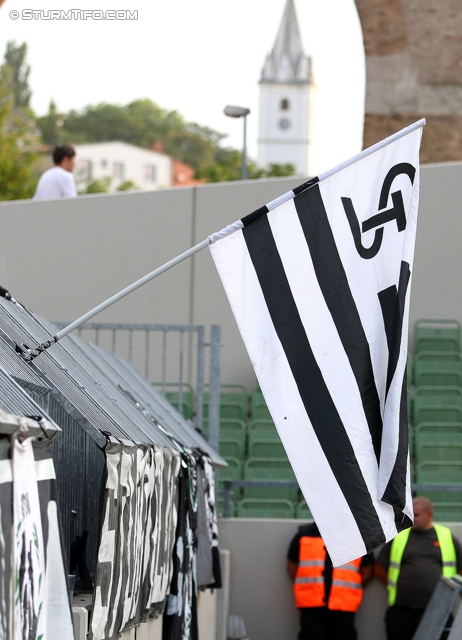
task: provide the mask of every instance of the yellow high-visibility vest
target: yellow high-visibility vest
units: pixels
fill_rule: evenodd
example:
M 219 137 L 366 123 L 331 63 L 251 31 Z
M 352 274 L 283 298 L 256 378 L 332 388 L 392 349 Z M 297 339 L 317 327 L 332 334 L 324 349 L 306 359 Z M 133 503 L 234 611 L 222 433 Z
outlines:
M 388 573 L 388 581 L 387 585 L 389 606 L 393 606 L 396 601 L 398 577 L 400 573 L 403 554 L 409 538 L 411 527 L 399 533 L 394 539 L 391 546 Z M 442 561 L 442 575 L 448 579 L 457 573 L 456 553 L 450 529 L 441 525 L 433 524 L 437 537 L 441 553 Z

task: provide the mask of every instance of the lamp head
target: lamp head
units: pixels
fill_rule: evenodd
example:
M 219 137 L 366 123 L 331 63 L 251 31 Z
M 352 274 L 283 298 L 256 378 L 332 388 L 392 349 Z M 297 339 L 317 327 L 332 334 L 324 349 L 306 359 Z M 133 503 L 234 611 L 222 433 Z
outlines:
M 238 118 L 247 116 L 250 112 L 250 109 L 243 107 L 228 105 L 227 105 L 224 110 L 225 115 L 229 116 L 230 117 Z

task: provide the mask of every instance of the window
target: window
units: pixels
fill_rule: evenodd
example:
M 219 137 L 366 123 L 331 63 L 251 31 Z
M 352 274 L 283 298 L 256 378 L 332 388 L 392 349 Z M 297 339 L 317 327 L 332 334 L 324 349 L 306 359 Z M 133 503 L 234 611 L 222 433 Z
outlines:
M 125 173 L 124 168 L 124 164 L 115 162 L 113 164 L 113 176 L 115 180 L 122 181 L 124 180 L 124 175 Z
M 145 181 L 150 182 L 154 182 L 156 181 L 157 173 L 157 167 L 153 165 L 145 165 L 144 177 Z
M 101 167 L 105 169 L 106 167 L 107 169 L 107 164 L 108 164 L 106 159 L 102 159 L 101 162 Z
M 289 100 L 284 98 L 283 100 L 282 98 L 280 105 L 280 109 L 284 111 L 287 110 L 289 110 L 290 106 Z

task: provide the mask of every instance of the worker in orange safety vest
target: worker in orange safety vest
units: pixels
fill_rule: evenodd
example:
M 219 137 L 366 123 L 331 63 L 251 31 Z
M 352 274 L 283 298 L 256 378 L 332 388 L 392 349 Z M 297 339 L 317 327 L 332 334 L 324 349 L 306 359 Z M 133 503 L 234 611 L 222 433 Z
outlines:
M 300 527 L 289 548 L 287 559 L 287 571 L 292 580 L 296 607 L 300 610 L 301 620 L 301 629 L 298 640 L 355 640 L 357 635 L 354 623 L 355 614 L 361 603 L 364 585 L 373 578 L 373 555 L 369 554 L 340 567 L 334 568 L 315 522 Z

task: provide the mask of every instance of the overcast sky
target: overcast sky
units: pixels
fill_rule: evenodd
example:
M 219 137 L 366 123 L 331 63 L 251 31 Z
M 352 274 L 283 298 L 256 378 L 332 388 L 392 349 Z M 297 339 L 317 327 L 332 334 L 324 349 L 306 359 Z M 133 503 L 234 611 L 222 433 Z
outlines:
M 0 51 L 4 53 L 7 41 L 27 42 L 33 107 L 40 116 L 45 113 L 52 97 L 60 110 L 79 109 L 102 101 L 123 104 L 138 98 L 148 97 L 164 108 L 180 112 L 186 119 L 228 134 L 225 144 L 240 148 L 242 144 L 242 121 L 224 117 L 223 109 L 227 103 L 248 107 L 252 110 L 248 120 L 248 144 L 250 156 L 256 158 L 258 122 L 258 82 L 265 57 L 274 44 L 286 0 L 194 0 L 153 0 L 149 2 L 114 0 L 109 4 L 103 0 L 49 0 L 39 3 L 43 10 L 58 9 L 138 10 L 138 20 L 24 20 L 22 10 L 37 9 L 37 3 L 30 0 L 5 0 L 0 10 Z M 305 52 L 312 57 L 315 80 L 318 88 L 315 135 L 317 148 L 314 167 L 317 174 L 361 150 L 364 108 L 364 55 L 359 21 L 353 0 L 295 0 Z

